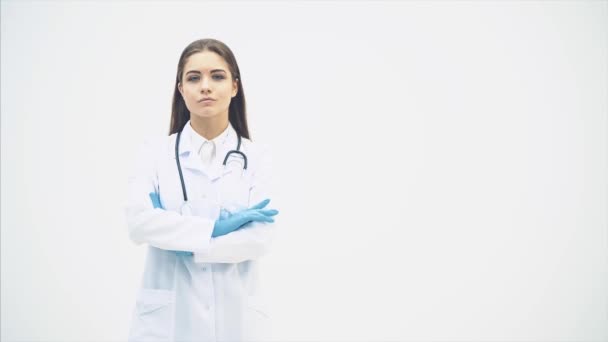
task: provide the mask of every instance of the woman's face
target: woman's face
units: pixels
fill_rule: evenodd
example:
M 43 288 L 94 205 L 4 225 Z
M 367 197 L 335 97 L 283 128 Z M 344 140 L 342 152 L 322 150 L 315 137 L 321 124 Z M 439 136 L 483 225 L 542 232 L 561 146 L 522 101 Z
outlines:
M 182 82 L 178 84 L 178 88 L 192 117 L 193 115 L 202 118 L 209 118 L 224 115 L 228 118 L 228 110 L 232 97 L 236 96 L 238 89 L 237 82 L 233 80 L 228 65 L 224 59 L 214 52 L 208 51 L 204 51 L 191 55 L 188 59 L 185 65 L 182 77 Z M 211 100 L 204 101 L 207 97 Z

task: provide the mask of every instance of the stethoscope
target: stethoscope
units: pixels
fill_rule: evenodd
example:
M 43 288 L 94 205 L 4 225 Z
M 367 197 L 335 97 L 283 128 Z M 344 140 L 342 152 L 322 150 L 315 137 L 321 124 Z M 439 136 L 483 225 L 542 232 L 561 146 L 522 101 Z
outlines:
M 181 184 L 184 199 L 185 203 L 188 203 L 188 199 L 187 194 L 185 183 L 183 176 L 182 169 L 180 164 L 179 151 L 179 147 L 180 139 L 182 131 L 179 131 L 177 134 L 175 146 L 175 156 Z M 223 161 L 223 166 L 225 167 L 229 157 L 232 154 L 236 154 L 242 157 L 244 162 L 243 166 L 243 170 L 247 170 L 247 157 L 244 153 L 240 151 L 241 141 L 241 137 L 237 134 L 237 140 L 238 138 L 236 150 L 230 150 L 226 155 Z

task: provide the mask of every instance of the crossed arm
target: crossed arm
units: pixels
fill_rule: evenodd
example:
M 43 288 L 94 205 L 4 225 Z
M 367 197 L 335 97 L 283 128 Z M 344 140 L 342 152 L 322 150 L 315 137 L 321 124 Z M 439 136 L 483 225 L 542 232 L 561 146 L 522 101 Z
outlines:
M 259 258 L 267 252 L 275 231 L 274 217 L 278 211 L 265 208 L 270 200 L 263 200 L 268 195 L 266 185 L 269 179 L 266 171 L 270 167 L 266 158 L 261 159 L 260 169 L 254 175 L 254 184 L 250 191 L 250 199 L 257 205 L 229 216 L 222 216 L 216 220 L 193 216 L 183 216 L 176 212 L 164 210 L 159 199 L 155 163 L 149 154 L 143 154 L 139 166 L 129 179 L 129 198 L 126 208 L 130 237 L 137 244 L 146 243 L 155 247 L 168 250 L 193 252 L 195 262 L 216 263 L 235 263 Z

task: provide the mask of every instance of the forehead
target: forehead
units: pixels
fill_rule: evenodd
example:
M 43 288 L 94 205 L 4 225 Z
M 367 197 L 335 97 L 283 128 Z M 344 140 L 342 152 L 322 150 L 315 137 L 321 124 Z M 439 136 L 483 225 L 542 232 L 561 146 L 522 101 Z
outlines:
M 221 56 L 214 52 L 210 51 L 204 51 L 193 54 L 189 57 L 184 67 L 184 74 L 190 71 L 209 72 L 218 69 L 224 70 L 229 74 L 229 67 L 227 63 Z

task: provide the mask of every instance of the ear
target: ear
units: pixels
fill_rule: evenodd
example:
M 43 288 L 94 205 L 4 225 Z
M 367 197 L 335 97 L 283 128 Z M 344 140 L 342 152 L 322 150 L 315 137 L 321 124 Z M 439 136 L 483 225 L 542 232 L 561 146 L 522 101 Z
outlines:
M 179 91 L 183 98 L 183 92 L 181 82 L 178 82 L 177 86 Z
M 238 91 L 238 79 L 236 79 L 235 81 L 234 79 L 232 86 L 233 86 L 232 97 L 235 97 L 237 95 Z

